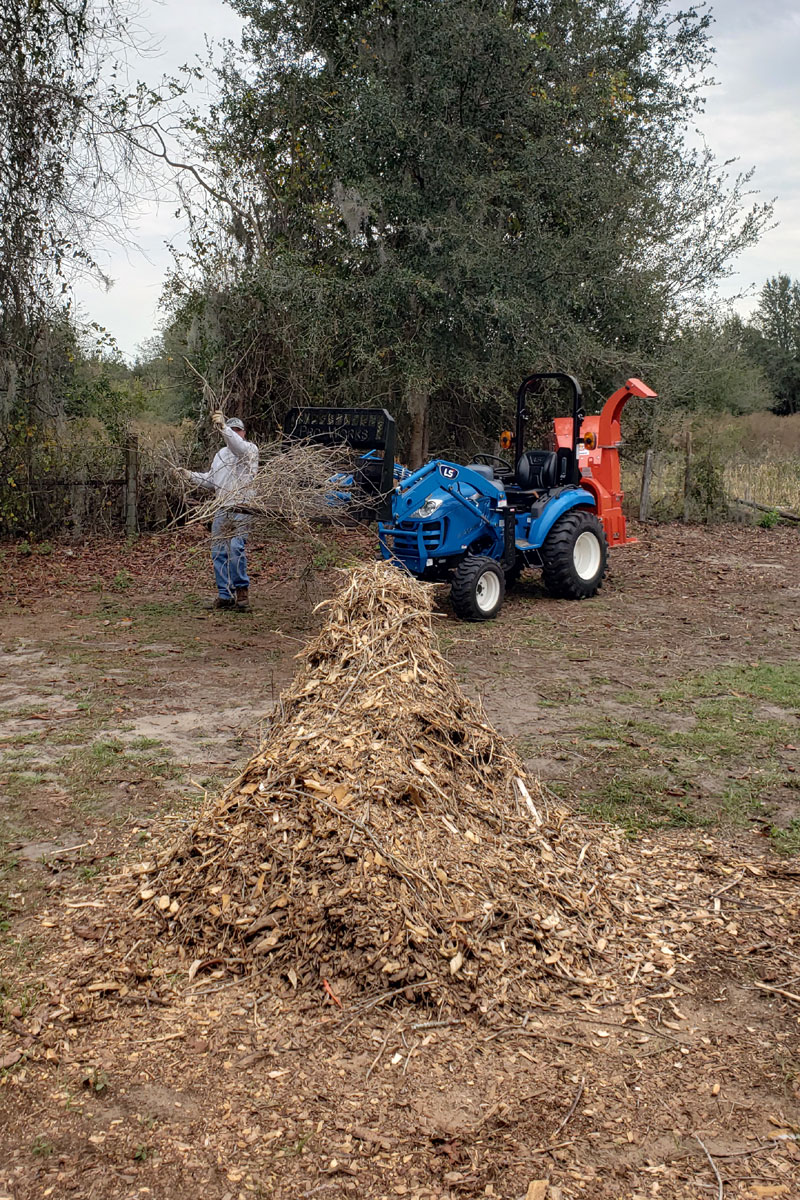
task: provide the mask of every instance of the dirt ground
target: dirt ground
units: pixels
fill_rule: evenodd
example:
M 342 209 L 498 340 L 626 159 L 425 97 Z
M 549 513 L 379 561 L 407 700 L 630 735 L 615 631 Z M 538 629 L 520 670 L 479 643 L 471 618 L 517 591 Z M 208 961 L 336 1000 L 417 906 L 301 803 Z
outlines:
M 664 942 L 625 968 L 626 996 L 612 1000 L 558 979 L 526 1013 L 501 1012 L 486 995 L 470 1006 L 403 1007 L 379 994 L 344 1010 L 326 988 L 311 996 L 269 976 L 233 983 L 212 963 L 196 980 L 177 974 L 158 991 L 115 996 L 102 967 L 114 898 L 106 882 L 190 820 L 200 802 L 235 776 L 254 751 L 277 698 L 294 673 L 294 655 L 321 620 L 313 608 L 341 583 L 340 568 L 373 552 L 368 535 L 342 532 L 310 548 L 270 538 L 251 548 L 254 607 L 249 615 L 208 611 L 210 572 L 201 535 L 187 533 L 24 555 L 7 545 L 0 555 L 0 1197 L 112 1198 L 366 1197 L 632 1200 L 647 1197 L 800 1197 L 800 922 L 798 916 L 800 869 L 800 537 L 795 530 L 664 526 L 639 529 L 639 544 L 617 551 L 601 595 L 582 604 L 549 600 L 534 575 L 522 581 L 495 622 L 471 626 L 454 620 L 443 592 L 437 624 L 440 641 L 460 681 L 555 796 L 585 817 L 588 840 L 607 820 L 626 829 L 644 881 L 664 893 Z

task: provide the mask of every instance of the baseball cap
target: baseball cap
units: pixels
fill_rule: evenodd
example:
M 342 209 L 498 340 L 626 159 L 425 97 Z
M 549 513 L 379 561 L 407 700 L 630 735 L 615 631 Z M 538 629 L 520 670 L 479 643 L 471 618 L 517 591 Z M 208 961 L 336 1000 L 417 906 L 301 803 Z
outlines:
M 229 428 L 244 431 L 245 430 L 245 426 L 242 420 L 237 417 L 232 417 L 226 421 L 226 426 Z

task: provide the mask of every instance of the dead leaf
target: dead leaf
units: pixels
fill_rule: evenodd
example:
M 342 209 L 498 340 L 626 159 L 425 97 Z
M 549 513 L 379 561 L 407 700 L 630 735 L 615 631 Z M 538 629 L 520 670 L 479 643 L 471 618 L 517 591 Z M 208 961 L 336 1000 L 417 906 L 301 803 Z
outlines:
M 362 1141 L 381 1146 L 385 1150 L 391 1149 L 393 1144 L 392 1140 L 385 1136 L 374 1132 L 362 1126 L 356 1125 L 351 1130 L 353 1136 Z

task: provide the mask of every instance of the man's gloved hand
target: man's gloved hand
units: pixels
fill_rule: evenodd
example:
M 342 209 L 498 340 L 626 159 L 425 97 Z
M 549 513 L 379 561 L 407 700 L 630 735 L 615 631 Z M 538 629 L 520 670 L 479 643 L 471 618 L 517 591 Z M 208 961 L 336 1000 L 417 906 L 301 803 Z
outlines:
M 219 429 L 223 427 L 225 423 L 224 413 L 220 410 L 217 410 L 212 413 L 211 419 L 213 424 Z

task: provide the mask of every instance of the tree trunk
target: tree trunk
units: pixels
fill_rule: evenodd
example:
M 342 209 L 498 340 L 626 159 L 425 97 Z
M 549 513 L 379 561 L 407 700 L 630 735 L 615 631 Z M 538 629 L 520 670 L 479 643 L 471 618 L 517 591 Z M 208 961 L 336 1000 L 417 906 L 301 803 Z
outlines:
M 418 382 L 409 382 L 406 392 L 406 405 L 410 420 L 409 467 L 413 472 L 427 461 L 429 449 L 429 391 L 426 384 Z
M 765 513 L 773 513 L 778 517 L 787 521 L 800 523 L 800 514 L 747 500 L 733 497 L 733 502 Z

